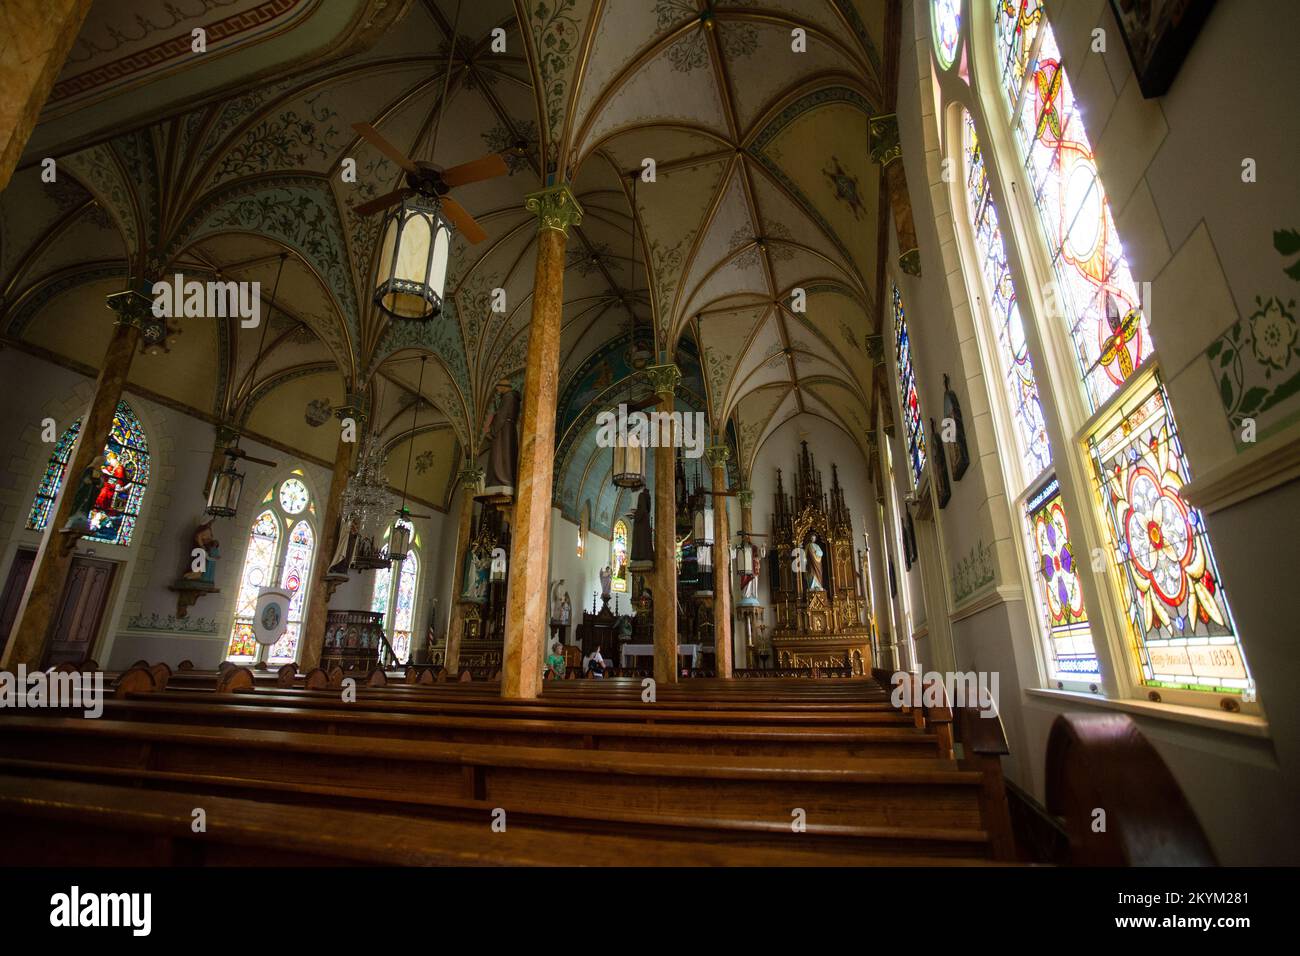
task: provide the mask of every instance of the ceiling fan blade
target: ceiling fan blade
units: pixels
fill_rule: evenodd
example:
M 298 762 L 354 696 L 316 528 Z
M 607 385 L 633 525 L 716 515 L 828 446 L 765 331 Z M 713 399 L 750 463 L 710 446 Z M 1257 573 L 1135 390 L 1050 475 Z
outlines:
M 363 216 L 368 216 L 391 206 L 412 191 L 404 187 L 392 191 L 353 208 L 354 213 Z
M 250 455 L 238 446 L 227 448 L 226 452 L 229 456 L 251 462 L 271 467 L 276 467 L 278 463 Z
M 413 161 L 387 140 L 370 124 L 362 123 L 354 123 L 352 129 L 373 145 L 382 153 L 409 173 L 416 173 L 418 169 Z
M 443 170 L 441 176 L 448 187 L 455 187 L 508 174 L 508 167 L 504 159 L 499 154 L 493 153 L 479 159 Z
M 487 238 L 487 234 L 462 206 L 448 196 L 442 196 L 441 201 L 442 209 L 456 228 L 466 239 L 470 244 L 477 244 Z

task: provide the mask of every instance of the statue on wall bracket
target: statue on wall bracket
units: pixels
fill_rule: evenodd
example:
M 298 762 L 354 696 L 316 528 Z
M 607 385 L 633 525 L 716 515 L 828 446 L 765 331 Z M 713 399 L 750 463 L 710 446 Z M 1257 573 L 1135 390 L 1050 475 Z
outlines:
M 951 499 L 951 486 L 949 478 L 946 452 L 933 416 L 929 420 L 930 428 L 931 446 L 933 450 L 933 470 L 939 509 L 944 509 Z

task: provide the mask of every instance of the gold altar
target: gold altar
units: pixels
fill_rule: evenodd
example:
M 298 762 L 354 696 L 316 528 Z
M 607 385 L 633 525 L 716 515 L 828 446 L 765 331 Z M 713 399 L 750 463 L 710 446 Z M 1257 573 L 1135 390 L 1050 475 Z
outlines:
M 771 641 L 776 667 L 851 667 L 854 674 L 869 674 L 872 666 L 869 602 L 866 597 L 861 553 L 855 551 L 851 520 L 834 463 L 829 493 L 823 490 L 822 477 L 805 442 L 801 442 L 793 492 L 787 495 L 779 468 L 771 526 L 772 600 L 775 623 Z

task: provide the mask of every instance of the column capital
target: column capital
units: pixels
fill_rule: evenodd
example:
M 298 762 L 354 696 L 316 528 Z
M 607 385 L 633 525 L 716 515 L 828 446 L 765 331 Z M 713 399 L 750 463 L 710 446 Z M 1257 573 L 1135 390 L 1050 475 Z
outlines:
M 885 364 L 884 345 L 883 335 L 879 334 L 868 334 L 865 339 L 865 344 L 867 353 L 873 365 L 880 366 Z
M 562 183 L 527 195 L 524 207 L 538 216 L 539 222 L 538 230 L 553 229 L 567 235 L 568 227 L 579 225 L 583 217 L 583 209 L 568 184 Z
M 672 395 L 676 387 L 682 378 L 680 370 L 675 364 L 670 363 L 661 365 L 648 366 L 645 370 L 653 391 L 659 396 Z
M 899 256 L 899 265 L 901 270 L 910 275 L 917 276 L 921 276 L 921 263 L 919 249 L 913 247 Z
M 458 483 L 464 488 L 470 490 L 477 490 L 481 488 L 486 473 L 482 467 L 471 466 L 462 469 L 457 476 Z
M 751 508 L 753 501 L 753 493 L 751 489 L 746 488 L 738 490 L 736 494 L 741 508 Z
M 884 167 L 901 158 L 901 146 L 896 113 L 879 114 L 870 118 L 868 127 L 869 155 L 872 162 Z
M 107 295 L 105 301 L 108 308 L 116 313 L 116 324 L 135 327 L 140 330 L 145 347 L 157 352 L 163 348 L 169 331 L 165 319 L 154 314 L 153 284 L 148 280 L 138 276 L 129 277 L 126 290 Z
M 339 419 L 352 418 L 361 422 L 368 418 L 368 401 L 365 393 L 348 393 L 341 404 L 334 409 L 334 416 Z
M 731 449 L 726 444 L 710 445 L 706 450 L 706 457 L 713 469 L 724 468 L 730 457 Z

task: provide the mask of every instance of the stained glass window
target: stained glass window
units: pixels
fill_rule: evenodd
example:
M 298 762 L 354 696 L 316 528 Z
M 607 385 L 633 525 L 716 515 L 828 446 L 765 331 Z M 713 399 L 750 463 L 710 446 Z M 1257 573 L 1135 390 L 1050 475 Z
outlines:
M 1118 236 L 1087 131 L 1041 0 L 997 0 L 994 31 L 1001 67 L 1001 87 L 1054 272 L 1056 288 L 1047 308 L 1063 318 L 1071 337 L 1084 392 L 1099 421 L 1089 439 L 1097 481 L 1097 495 L 1125 586 L 1133 648 L 1144 683 L 1198 690 L 1241 690 L 1251 686 L 1248 671 L 1201 516 L 1181 497 L 1180 489 L 1190 476 L 1159 375 L 1138 374 L 1155 350 L 1141 300 Z
M 1003 373 L 1022 462 L 1022 485 L 1009 491 L 1026 490 L 1024 518 L 1028 543 L 1027 554 L 1042 621 L 1049 675 L 1054 680 L 1095 682 L 1100 675 L 1067 525 L 1065 507 L 1056 476 L 1046 471 L 1052 467 L 1052 452 L 1045 425 L 1039 390 L 1023 327 L 998 216 L 979 139 L 971 115 L 963 111 L 963 129 L 967 189 L 977 254 L 988 293 L 989 314 L 995 326 L 999 363 Z M 1027 482 L 1036 481 L 1036 490 Z
M 122 400 L 117 407 L 102 457 L 96 464 L 99 473 L 93 477 L 98 489 L 87 515 L 90 532 L 85 537 L 86 541 L 129 546 L 150 476 L 150 456 L 143 426 L 128 404 Z M 59 438 L 39 486 L 29 514 L 28 529 L 43 531 L 48 523 L 64 481 L 69 460 L 82 422 L 78 420 L 70 425 Z
M 1179 490 L 1189 478 L 1185 457 L 1176 433 L 1163 387 L 1154 376 L 1150 385 L 1137 390 L 1132 399 L 1122 400 L 1089 440 L 1116 558 L 1126 579 L 1130 598 L 1128 614 L 1134 649 L 1145 683 L 1193 689 L 1239 691 L 1249 686 L 1249 676 L 1201 514 L 1184 501 Z
M 263 509 L 254 522 L 244 560 L 227 658 L 236 662 L 251 662 L 259 659 L 262 649 L 256 642 L 251 625 L 260 589 L 277 584 L 291 593 L 286 632 L 265 654 L 265 661 L 275 665 L 296 661 L 315 546 L 314 531 L 306 519 L 294 520 L 294 516 L 309 509 L 310 499 L 305 483 L 290 477 L 277 487 L 273 485 L 263 500 Z M 282 539 L 282 529 L 288 532 Z
M 1053 477 L 1026 504 L 1026 514 L 1030 543 L 1030 560 L 1035 564 L 1034 577 L 1042 612 L 1048 628 L 1049 669 L 1051 678 L 1059 680 L 1099 679 L 1100 672 L 1087 619 L 1077 565 L 1077 557 L 1069 538 L 1069 529 L 1057 479 Z
M 410 654 L 418 572 L 418 559 L 413 548 L 404 560 L 376 573 L 372 595 L 371 612 L 384 614 L 384 624 L 394 651 L 399 662 L 408 661 Z M 396 606 L 390 609 L 392 578 L 397 575 L 398 584 Z
M 282 664 L 296 660 L 299 636 L 305 609 L 311 563 L 314 550 L 314 536 L 310 527 L 305 521 L 299 521 L 290 533 L 283 563 L 280 585 L 292 595 L 289 606 L 287 628 L 283 637 L 271 648 L 267 659 L 270 664 Z
M 954 60 L 958 43 L 961 21 L 960 12 L 961 0 L 933 0 L 931 13 L 933 28 L 936 57 L 941 68 L 946 70 L 951 66 Z
M 308 491 L 304 483 L 296 478 L 289 478 L 281 484 L 279 494 L 279 502 L 285 513 L 289 515 L 297 515 L 307 508 L 309 497 Z
M 906 434 L 912 485 L 918 487 L 926 460 L 926 443 L 912 358 L 911 345 L 900 291 L 895 283 L 892 289 L 895 340 L 900 402 Z
M 1121 249 L 1105 191 L 1099 179 L 1095 158 L 1050 25 L 1044 20 L 1040 0 L 1003 0 L 996 19 L 999 47 L 1003 55 L 1003 83 L 1013 114 L 1013 124 L 1053 263 L 1059 308 L 1068 323 L 1085 389 L 1093 411 L 1106 402 L 1150 356 L 1153 346 L 1137 289 Z M 1037 41 L 1037 57 L 1026 70 L 1026 61 Z
M 251 625 L 260 589 L 269 586 L 273 578 L 280 534 L 279 523 L 272 511 L 264 510 L 254 522 L 250 535 L 237 593 L 235 615 L 227 656 L 231 661 L 251 661 L 256 659 L 259 650 Z
M 611 587 L 613 591 L 628 592 L 628 530 L 625 522 L 620 518 L 613 527 L 611 550 L 611 565 L 613 577 Z
M 985 280 L 990 315 L 995 325 L 1000 363 L 1005 378 L 1016 428 L 1018 444 L 1027 477 L 1035 477 L 1049 466 L 1052 460 L 1034 368 L 1028 350 L 999 220 L 973 119 L 967 111 L 963 111 L 963 130 L 968 201 L 980 268 Z

